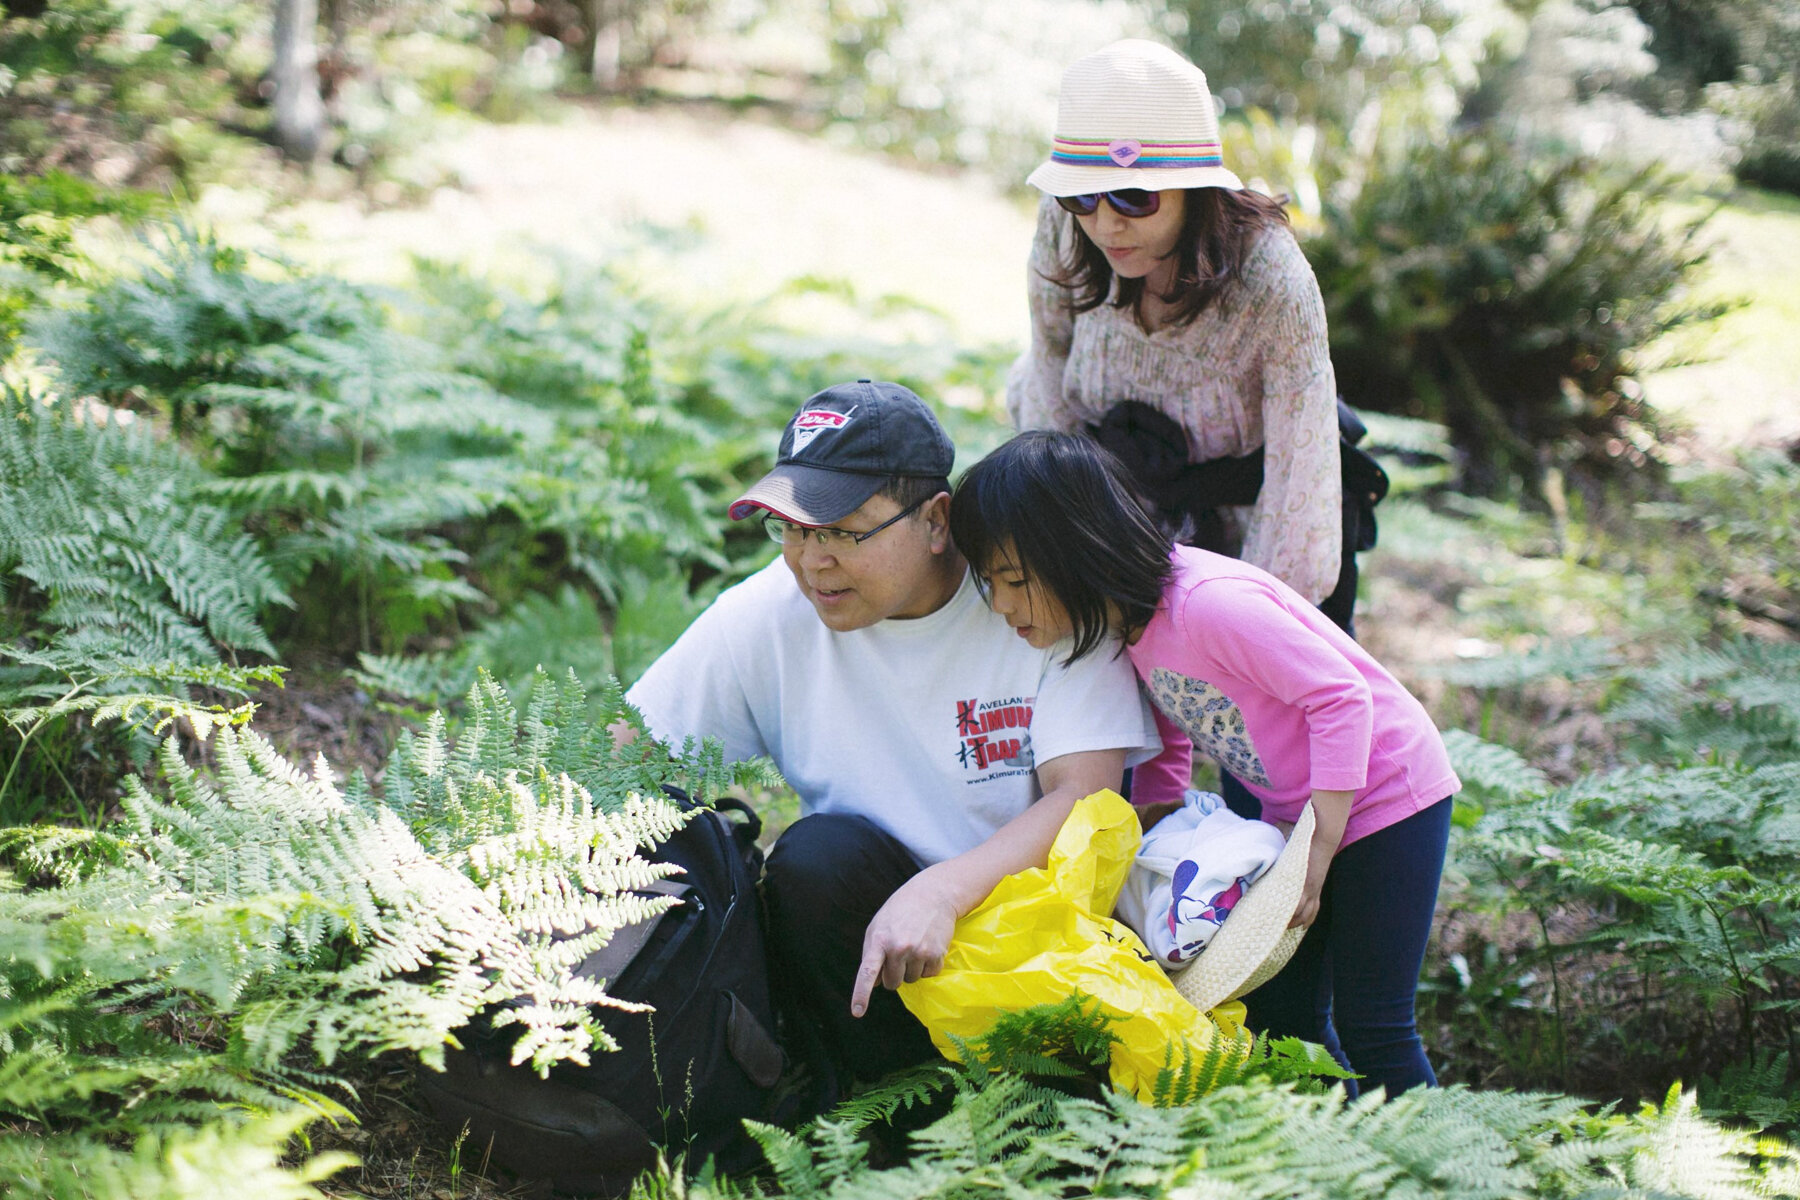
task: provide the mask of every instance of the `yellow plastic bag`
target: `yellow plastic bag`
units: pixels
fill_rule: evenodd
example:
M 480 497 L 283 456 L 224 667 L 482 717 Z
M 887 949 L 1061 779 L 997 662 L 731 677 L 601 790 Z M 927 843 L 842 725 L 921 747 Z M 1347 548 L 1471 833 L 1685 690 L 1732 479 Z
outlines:
M 1182 997 L 1133 931 L 1108 916 L 1137 851 L 1142 833 L 1134 809 L 1113 791 L 1101 791 L 1078 801 L 1057 837 L 1046 866 L 1005 877 L 983 903 L 958 922 L 940 974 L 901 986 L 898 994 L 947 1058 L 957 1057 L 950 1035 L 972 1040 L 989 1032 L 999 1014 L 1062 1001 L 1078 991 L 1097 1000 L 1103 1011 L 1121 1018 L 1110 1027 L 1117 1039 L 1109 1069 L 1113 1086 L 1152 1103 L 1156 1076 L 1167 1065 L 1182 1062 L 1184 1044 L 1197 1060 L 1222 1037 L 1247 1050 L 1251 1036 L 1242 1028 L 1243 1005 L 1233 1002 L 1203 1014 Z

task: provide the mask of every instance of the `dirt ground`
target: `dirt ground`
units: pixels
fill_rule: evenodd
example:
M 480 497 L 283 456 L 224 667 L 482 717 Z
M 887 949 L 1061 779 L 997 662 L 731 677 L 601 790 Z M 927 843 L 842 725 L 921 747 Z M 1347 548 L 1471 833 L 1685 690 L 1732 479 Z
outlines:
M 453 183 L 437 188 L 421 206 L 373 210 L 345 201 L 314 201 L 271 213 L 254 193 L 217 188 L 202 196 L 201 212 L 240 241 L 262 240 L 353 278 L 392 280 L 402 275 L 409 254 L 449 259 L 504 278 L 532 278 L 546 254 L 610 259 L 632 246 L 631 263 L 649 287 L 676 298 L 754 300 L 801 276 L 849 282 L 859 297 L 905 296 L 940 310 L 958 341 L 1023 343 L 1028 331 L 1023 282 L 1033 217 L 1029 203 L 972 174 L 915 170 L 750 118 L 721 118 L 696 109 L 573 108 L 560 124 L 464 125 L 423 154 Z

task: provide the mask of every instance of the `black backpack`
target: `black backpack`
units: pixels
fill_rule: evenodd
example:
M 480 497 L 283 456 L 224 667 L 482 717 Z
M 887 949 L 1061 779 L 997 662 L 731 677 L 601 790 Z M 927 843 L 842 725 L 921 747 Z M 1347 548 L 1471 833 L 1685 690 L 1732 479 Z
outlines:
M 618 1195 L 627 1190 L 636 1174 L 655 1166 L 658 1146 L 686 1155 L 690 1168 L 710 1157 L 721 1170 L 736 1170 L 760 1161 L 759 1150 L 743 1131 L 744 1118 L 767 1119 L 785 1062 L 777 1043 L 756 885 L 761 871 L 760 822 L 749 806 L 730 798 L 708 810 L 671 787 L 676 802 L 701 811 L 646 858 L 678 864 L 685 874 L 658 883 L 652 893 L 678 896 L 679 903 L 652 919 L 623 929 L 575 970 L 582 976 L 608 980 L 609 995 L 653 1005 L 653 1014 L 604 1010 L 603 1025 L 620 1044 L 618 1052 L 596 1051 L 588 1068 L 563 1062 L 542 1079 L 527 1065 L 511 1066 L 508 1053 L 517 1029 L 476 1021 L 457 1034 L 465 1049 L 448 1053 L 445 1072 L 418 1071 L 424 1097 L 438 1119 L 451 1129 L 468 1129 L 467 1153 L 565 1193 Z

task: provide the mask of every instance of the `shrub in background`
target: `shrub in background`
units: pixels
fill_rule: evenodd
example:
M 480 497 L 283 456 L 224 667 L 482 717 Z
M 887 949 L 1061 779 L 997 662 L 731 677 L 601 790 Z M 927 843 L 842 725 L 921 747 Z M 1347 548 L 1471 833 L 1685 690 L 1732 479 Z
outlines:
M 267 140 L 270 122 L 266 79 L 272 58 L 272 9 L 235 0 L 37 0 L 9 5 L 0 21 L 0 147 L 11 170 L 65 169 L 106 182 L 191 194 L 216 181 L 291 195 L 303 182 L 300 172 L 283 173 Z M 382 0 L 377 4 L 329 2 L 318 5 L 322 100 L 337 141 L 337 159 L 362 184 L 394 174 L 403 185 L 437 181 L 423 164 L 405 162 L 405 152 L 426 135 L 436 105 L 514 109 L 555 79 L 523 79 L 514 54 L 489 50 L 487 42 L 501 42 L 509 11 L 474 0 Z M 303 183 L 348 183 L 317 163 Z
M 1800 151 L 1795 150 L 1800 128 L 1800 12 L 1781 0 L 1691 0 L 1686 4 L 1666 4 L 1671 9 L 1688 11 L 1707 34 L 1705 41 L 1719 44 L 1721 68 L 1702 78 L 1707 105 L 1735 125 L 1740 154 L 1735 174 L 1743 182 L 1800 195 Z M 1681 47 L 1671 47 L 1679 60 Z
M 1020 189 L 1028 172 L 1047 152 L 1061 72 L 1071 61 L 1123 36 L 1159 36 L 1164 15 L 1159 5 L 1137 5 L 1119 0 L 1023 0 L 1004 9 L 975 0 L 833 0 L 828 34 L 831 52 L 829 134 L 918 161 L 980 165 L 1005 188 Z
M 1671 233 L 1656 213 L 1670 186 L 1651 170 L 1616 179 L 1579 157 L 1523 157 L 1496 133 L 1471 130 L 1442 141 L 1408 135 L 1373 159 L 1364 178 L 1328 197 L 1323 232 L 1305 244 L 1326 298 L 1338 384 L 1353 405 L 1438 420 L 1447 427 L 1462 457 L 1462 483 L 1477 492 L 1537 491 L 1547 467 L 1573 466 L 1595 473 L 1641 465 L 1654 418 L 1635 379 L 1637 351 L 1672 328 L 1716 314 L 1720 309 L 1683 302 L 1679 287 L 1703 258 L 1697 221 Z
M 1344 133 L 1371 107 L 1394 111 L 1423 103 L 1441 119 L 1453 116 L 1458 91 L 1472 85 L 1476 67 L 1492 50 L 1483 37 L 1509 15 L 1504 0 L 1476 0 L 1451 6 L 1439 0 L 1295 0 L 1279 5 L 1243 5 L 1224 0 L 1166 0 L 1179 37 L 1174 44 L 1207 72 L 1211 88 L 1228 112 L 1258 109 Z
M 0 360 L 9 356 L 30 314 L 44 305 L 56 285 L 74 282 L 84 274 L 87 265 L 75 244 L 75 233 L 83 221 L 99 216 L 142 217 L 156 206 L 156 200 L 146 194 L 106 190 L 67 173 L 52 171 L 39 176 L 0 175 Z
M 1763 84 L 1743 84 L 1713 89 L 1716 106 L 1747 124 L 1748 132 L 1734 173 L 1744 183 L 1800 195 L 1800 120 L 1800 81 L 1789 79 Z
M 258 149 L 241 131 L 256 122 L 255 74 L 265 65 L 236 62 L 229 49 L 247 34 L 255 35 L 267 19 L 256 8 L 229 0 L 65 0 L 8 15 L 0 27 L 0 66 L 9 86 L 0 91 L 0 122 L 5 150 L 14 168 L 35 172 L 58 168 L 89 174 L 112 186 L 188 187 L 216 171 L 247 167 Z

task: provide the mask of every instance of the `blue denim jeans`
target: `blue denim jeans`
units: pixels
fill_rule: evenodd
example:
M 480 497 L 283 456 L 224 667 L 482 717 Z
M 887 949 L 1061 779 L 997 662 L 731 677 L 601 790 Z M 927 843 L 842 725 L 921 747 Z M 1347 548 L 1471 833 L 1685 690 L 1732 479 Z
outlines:
M 1244 999 L 1251 1029 L 1277 1037 L 1294 1036 L 1325 1045 L 1338 1060 L 1363 1077 L 1346 1085 L 1353 1097 L 1363 1088 L 1384 1087 L 1389 1097 L 1414 1086 L 1437 1084 L 1415 1027 L 1415 993 L 1433 918 L 1453 805 L 1448 798 L 1339 850 L 1324 881 L 1319 914 L 1286 967 Z

